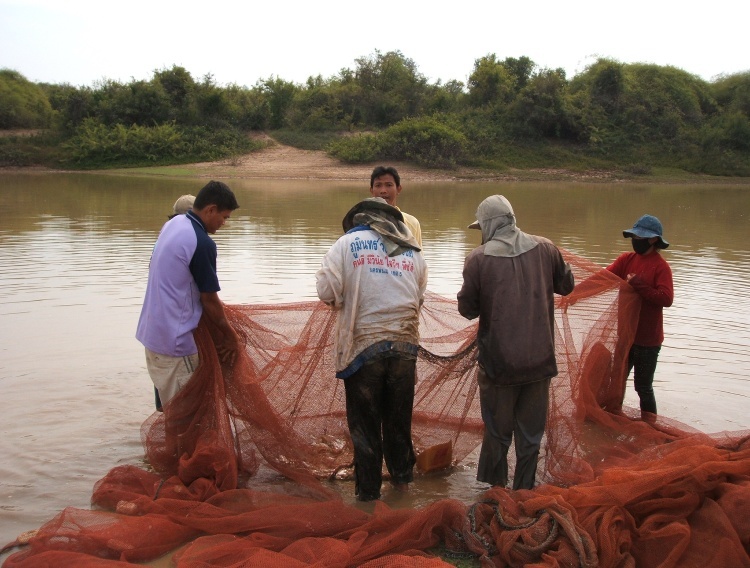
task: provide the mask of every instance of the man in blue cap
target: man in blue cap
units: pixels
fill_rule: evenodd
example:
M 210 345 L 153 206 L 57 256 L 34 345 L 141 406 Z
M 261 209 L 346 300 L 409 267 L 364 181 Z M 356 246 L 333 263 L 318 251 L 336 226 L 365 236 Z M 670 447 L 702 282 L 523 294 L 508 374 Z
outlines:
M 633 252 L 622 253 L 607 269 L 628 282 L 641 298 L 641 307 L 634 342 L 630 349 L 628 359 L 628 374 L 634 369 L 634 385 L 640 400 L 640 409 L 645 418 L 658 413 L 652 385 L 659 353 L 664 340 L 663 323 L 663 308 L 672 306 L 674 296 L 672 274 L 670 267 L 660 254 L 659 250 L 668 248 L 669 244 L 663 237 L 663 229 L 659 218 L 646 214 L 639 218 L 631 229 L 623 230 L 623 237 L 632 239 Z

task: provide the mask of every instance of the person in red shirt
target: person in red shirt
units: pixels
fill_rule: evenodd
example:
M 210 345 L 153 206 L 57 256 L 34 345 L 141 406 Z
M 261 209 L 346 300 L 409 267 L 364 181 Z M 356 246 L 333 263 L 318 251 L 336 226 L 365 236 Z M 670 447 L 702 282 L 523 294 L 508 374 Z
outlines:
M 658 218 L 647 214 L 639 218 L 631 229 L 623 230 L 623 237 L 632 239 L 633 252 L 623 253 L 606 269 L 627 281 L 640 296 L 642 301 L 634 342 L 630 349 L 628 359 L 628 374 L 634 369 L 634 386 L 640 400 L 640 410 L 644 413 L 658 414 L 653 387 L 653 381 L 659 353 L 664 340 L 663 321 L 663 308 L 672 306 L 674 297 L 672 273 L 669 265 L 660 254 L 659 250 L 668 248 L 669 244 L 663 237 L 663 228 Z

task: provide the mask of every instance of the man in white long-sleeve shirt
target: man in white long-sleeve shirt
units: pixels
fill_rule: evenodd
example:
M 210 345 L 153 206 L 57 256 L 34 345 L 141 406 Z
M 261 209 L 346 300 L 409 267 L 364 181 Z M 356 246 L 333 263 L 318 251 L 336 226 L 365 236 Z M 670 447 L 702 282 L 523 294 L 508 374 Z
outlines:
M 347 214 L 342 223 L 345 233 L 328 251 L 316 276 L 318 297 L 339 312 L 336 325 L 335 347 L 336 377 L 345 381 L 347 420 L 354 448 L 355 468 L 355 492 L 360 501 L 379 499 L 382 480 L 381 467 L 384 458 L 394 487 L 402 490 L 412 481 L 415 458 L 411 438 L 411 422 L 416 373 L 419 313 L 426 289 L 427 269 L 416 240 L 404 223 L 401 212 L 381 198 L 369 198 L 355 205 Z

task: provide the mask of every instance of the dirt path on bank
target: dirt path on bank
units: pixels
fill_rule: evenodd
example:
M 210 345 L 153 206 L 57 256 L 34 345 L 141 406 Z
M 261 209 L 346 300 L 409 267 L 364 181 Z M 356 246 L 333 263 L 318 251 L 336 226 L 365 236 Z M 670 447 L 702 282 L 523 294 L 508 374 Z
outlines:
M 258 178 L 275 179 L 360 180 L 368 179 L 374 167 L 380 163 L 356 164 L 346 164 L 329 156 L 323 151 L 304 150 L 281 144 L 266 135 L 255 135 L 254 139 L 261 139 L 269 145 L 264 149 L 233 158 L 214 162 L 191 164 L 187 167 L 200 173 L 201 177 Z M 389 162 L 383 165 L 391 165 L 397 168 L 402 179 L 412 181 L 436 181 L 466 179 L 482 179 L 486 174 L 465 169 L 455 170 L 433 169 L 421 168 L 407 163 Z
M 254 138 L 266 142 L 268 147 L 239 157 L 213 162 L 207 162 L 174 167 L 195 170 L 202 177 L 286 179 L 347 180 L 368 180 L 374 167 L 382 163 L 376 162 L 365 164 L 346 164 L 331 157 L 322 151 L 303 150 L 281 144 L 265 134 L 255 134 Z M 615 172 L 594 172 L 578 173 L 555 169 L 513 170 L 498 172 L 462 167 L 454 169 L 432 169 L 420 167 L 405 162 L 390 161 L 381 164 L 395 166 L 404 182 L 455 181 L 502 181 L 543 180 L 620 181 Z

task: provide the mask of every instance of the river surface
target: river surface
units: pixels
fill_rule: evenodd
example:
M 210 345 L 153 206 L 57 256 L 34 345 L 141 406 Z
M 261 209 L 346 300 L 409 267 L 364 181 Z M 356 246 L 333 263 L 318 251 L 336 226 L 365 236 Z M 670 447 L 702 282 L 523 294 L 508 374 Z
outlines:
M 151 248 L 178 195 L 197 192 L 206 180 L 88 174 L 0 174 L 0 206 L 6 217 L 0 229 L 0 510 L 0 546 L 50 519 L 66 506 L 88 508 L 94 483 L 119 464 L 143 464 L 139 427 L 153 410 L 152 386 L 145 368 L 143 347 L 133 338 L 144 292 Z M 464 256 L 480 242 L 480 232 L 466 229 L 480 200 L 500 192 L 513 203 L 520 229 L 550 238 L 560 246 L 604 266 L 631 246 L 621 233 L 645 212 L 661 218 L 670 247 L 664 254 L 674 273 L 675 304 L 665 311 L 665 339 L 654 383 L 660 413 L 706 432 L 750 429 L 750 190 L 749 186 L 450 182 L 409 184 L 405 179 L 399 205 L 420 219 L 430 276 L 429 290 L 454 299 L 459 289 Z M 341 218 L 356 201 L 368 196 L 366 179 L 362 183 L 296 180 L 228 180 L 242 206 L 216 235 L 222 299 L 228 303 L 280 303 L 316 299 L 314 274 L 324 253 L 341 233 Z M 469 502 L 486 487 L 474 481 L 475 463 L 472 455 L 448 475 L 419 479 L 408 496 L 384 495 L 395 506 L 417 506 L 449 495 Z M 625 403 L 637 407 L 637 398 L 630 384 Z M 351 501 L 352 486 L 343 484 L 342 494 Z

